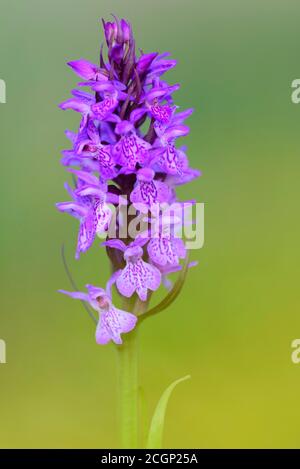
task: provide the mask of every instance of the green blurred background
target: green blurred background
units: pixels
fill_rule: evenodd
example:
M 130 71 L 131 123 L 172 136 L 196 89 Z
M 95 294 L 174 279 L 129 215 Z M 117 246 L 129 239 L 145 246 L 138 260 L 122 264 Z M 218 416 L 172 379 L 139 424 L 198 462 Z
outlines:
M 291 362 L 291 340 L 300 337 L 299 292 L 299 148 L 300 106 L 291 103 L 291 81 L 300 77 L 299 33 L 300 5 L 296 0 L 249 1 L 217 0 L 153 1 L 51 0 L 0 0 L 0 76 L 7 84 L 7 105 L 0 104 L 1 166 L 1 298 L 0 337 L 7 343 L 7 365 L 0 365 L 0 447 L 117 447 L 116 376 L 117 364 L 114 346 L 98 347 L 94 340 L 94 326 L 80 304 L 55 292 L 60 288 L 70 289 L 60 258 L 60 246 L 64 241 L 73 273 L 80 286 L 88 282 L 102 285 L 108 276 L 108 263 L 104 252 L 97 245 L 77 263 L 73 257 L 77 227 L 76 221 L 55 211 L 54 202 L 65 200 L 63 185 L 66 175 L 59 163 L 61 149 L 69 147 L 64 135 L 64 128 L 76 129 L 78 114 L 61 112 L 56 105 L 68 96 L 77 79 L 65 65 L 66 61 L 82 57 L 96 62 L 101 36 L 99 18 L 115 13 L 132 21 L 138 45 L 145 51 L 170 51 L 179 64 L 168 76 L 171 82 L 181 81 L 182 87 L 175 97 L 182 107 L 195 107 L 196 112 L 190 120 L 189 155 L 193 166 L 201 168 L 204 176 L 180 191 L 183 197 L 205 202 L 205 247 L 191 255 L 200 265 L 191 271 L 181 296 L 170 309 L 144 323 L 141 330 L 140 373 L 151 412 L 164 388 L 173 380 L 189 373 L 193 379 L 179 386 L 169 404 L 165 433 L 165 447 L 300 447 L 300 366 Z

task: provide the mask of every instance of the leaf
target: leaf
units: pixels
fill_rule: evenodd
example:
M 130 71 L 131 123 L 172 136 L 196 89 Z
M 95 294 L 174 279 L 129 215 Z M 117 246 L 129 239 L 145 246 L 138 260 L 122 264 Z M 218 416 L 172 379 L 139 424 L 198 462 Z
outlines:
M 144 313 L 140 316 L 139 321 L 140 322 L 145 319 L 162 311 L 171 305 L 176 299 L 180 293 L 184 284 L 187 274 L 189 266 L 189 257 L 187 256 L 184 263 L 179 275 L 172 289 L 160 303 Z
M 168 402 L 173 390 L 179 383 L 191 378 L 190 375 L 188 375 L 175 381 L 165 390 L 160 399 L 157 405 L 152 419 L 148 436 L 147 449 L 161 449 L 162 447 L 163 432 L 166 410 Z

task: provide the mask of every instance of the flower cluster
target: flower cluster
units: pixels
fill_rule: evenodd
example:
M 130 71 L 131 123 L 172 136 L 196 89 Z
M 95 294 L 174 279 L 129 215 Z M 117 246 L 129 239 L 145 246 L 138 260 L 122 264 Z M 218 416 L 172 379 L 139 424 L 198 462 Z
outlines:
M 183 240 L 176 236 L 175 220 L 171 230 L 158 229 L 155 236 L 148 229 L 141 235 L 133 237 L 128 235 L 122 240 L 120 235 L 124 222 L 128 225 L 130 217 L 123 217 L 124 207 L 127 214 L 134 208 L 138 216 L 152 219 L 155 212 L 159 227 L 163 227 L 163 211 L 159 207 L 168 206 L 176 202 L 176 186 L 184 184 L 199 176 L 199 171 L 190 168 L 185 147 L 178 147 L 175 140 L 188 134 L 190 129 L 183 122 L 191 115 L 192 109 L 178 112 L 178 107 L 174 104 L 172 95 L 179 88 L 178 84 L 170 85 L 162 78 L 165 73 L 176 65 L 176 61 L 170 59 L 168 53 L 140 53 L 137 58 L 131 26 L 127 21 L 116 18 L 114 22 L 103 22 L 105 38 L 108 50 L 106 61 L 101 47 L 99 66 L 82 59 L 67 63 L 82 80 L 72 92 L 72 97 L 60 105 L 62 110 L 71 109 L 81 114 L 81 122 L 77 133 L 66 131 L 73 148 L 63 151 L 62 163 L 73 176 L 75 188 L 65 185 L 72 200 L 56 204 L 60 211 L 69 213 L 80 221 L 76 253 L 76 259 L 91 247 L 97 235 L 106 236 L 105 246 L 113 268 L 113 275 L 106 290 L 87 284 L 88 293 L 61 291 L 71 297 L 86 301 L 100 314 L 96 335 L 97 343 L 104 344 L 111 340 L 118 344 L 122 342 L 119 334 L 128 332 L 136 326 L 137 318 L 134 314 L 115 308 L 112 303 L 111 287 L 114 283 L 120 295 L 126 298 L 136 295 L 143 302 L 149 301 L 149 292 L 158 289 L 167 273 L 180 269 L 180 260 L 186 258 L 186 250 Z M 117 232 L 113 238 L 110 234 L 110 227 L 113 222 L 117 225 Z

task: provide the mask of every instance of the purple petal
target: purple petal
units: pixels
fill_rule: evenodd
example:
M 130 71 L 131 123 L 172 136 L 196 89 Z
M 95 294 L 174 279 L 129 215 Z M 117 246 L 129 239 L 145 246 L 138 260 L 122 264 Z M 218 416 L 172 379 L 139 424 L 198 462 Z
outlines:
M 149 255 L 152 261 L 160 266 L 164 266 L 167 264 L 174 265 L 178 265 L 180 258 L 185 258 L 186 252 L 184 244 L 182 240 L 178 238 L 171 238 L 162 236 L 160 237 L 151 239 L 147 247 Z
M 59 107 L 63 110 L 71 109 L 77 112 L 83 113 L 87 113 L 89 110 L 89 105 L 88 105 L 77 99 L 73 98 L 71 98 L 64 102 L 59 105 Z
M 124 242 L 119 239 L 111 239 L 102 243 L 103 246 L 105 246 L 113 248 L 120 250 L 124 252 L 126 248 L 126 246 Z
M 97 325 L 95 337 L 96 337 L 96 343 L 100 345 L 105 345 L 110 342 L 111 338 L 112 339 L 110 331 L 107 328 L 104 320 L 101 316 L 98 322 L 98 325 Z
M 79 299 L 85 301 L 89 301 L 89 297 L 88 294 L 80 292 L 71 292 L 63 290 L 58 290 L 58 292 L 62 293 L 74 299 Z
M 101 92 L 106 91 L 112 93 L 116 90 L 115 89 L 111 82 L 105 81 L 101 81 L 103 82 L 95 82 L 95 84 L 91 86 L 94 91 Z
M 138 137 L 134 132 L 130 134 L 122 137 L 118 143 L 114 145 L 113 150 L 116 160 L 119 164 L 130 169 L 135 169 L 137 162 L 141 165 L 145 163 L 148 157 L 148 150 L 152 147 L 149 143 Z
M 120 121 L 116 126 L 115 130 L 117 134 L 122 135 L 127 133 L 130 131 L 134 130 L 134 127 L 132 123 L 126 120 L 122 121 Z
M 172 68 L 176 67 L 177 61 L 175 60 L 167 60 L 161 59 L 157 58 L 152 64 L 150 68 L 149 75 L 146 77 L 149 78 L 153 76 L 153 75 L 158 76 L 162 75 L 163 74 Z
M 154 104 L 150 106 L 150 112 L 153 118 L 164 124 L 168 123 L 170 120 L 174 110 L 174 108 L 169 106 L 170 105 L 164 105 Z
M 91 94 L 80 90 L 75 89 L 71 91 L 73 96 L 86 104 L 90 105 L 94 103 L 95 102 L 95 98 Z
M 112 294 L 112 287 L 116 282 L 117 277 L 120 275 L 121 271 L 122 270 L 118 270 L 112 274 L 106 285 L 106 291 L 107 295 L 111 298 Z
M 68 171 L 75 175 L 83 181 L 87 183 L 88 184 L 97 186 L 99 183 L 99 178 L 88 172 L 84 171 L 77 170 L 73 169 L 69 169 Z
M 66 137 L 74 144 L 76 140 L 77 136 L 78 135 L 74 132 L 67 129 L 65 132 Z
M 161 274 L 157 268 L 141 260 L 134 262 L 129 262 L 118 277 L 116 281 L 117 288 L 122 295 L 126 297 L 131 297 L 135 291 L 138 295 L 142 301 L 146 301 L 147 297 L 147 293 L 148 289 L 155 291 L 160 286 L 161 280 Z
M 76 74 L 85 79 L 90 80 L 95 79 L 95 78 L 99 72 L 99 67 L 83 59 L 78 59 L 80 60 L 72 61 L 68 62 L 68 64 L 73 70 Z
M 82 205 L 78 204 L 74 202 L 63 202 L 61 203 L 57 203 L 56 206 L 61 212 L 66 212 L 78 218 L 80 218 L 86 216 L 88 212 L 87 208 Z
M 112 307 L 111 309 L 102 313 L 96 330 L 96 342 L 99 344 L 107 344 L 111 339 L 117 344 L 122 344 L 121 334 L 131 331 L 136 325 L 137 317 L 130 313 Z
M 190 130 L 189 127 L 188 127 L 184 125 L 177 125 L 175 126 L 169 127 L 164 134 L 164 136 L 167 140 L 184 136 L 188 134 Z
M 112 214 L 111 210 L 106 203 L 96 202 L 94 206 L 95 226 L 96 234 L 98 235 L 104 232 L 108 229 L 112 216 Z
M 75 191 L 75 194 L 81 197 L 90 196 L 103 197 L 104 193 L 103 192 L 99 187 L 91 186 L 85 186 Z
M 137 317 L 133 314 L 124 311 L 119 309 L 115 309 L 118 315 L 118 319 L 121 329 L 123 333 L 127 333 L 134 329 L 135 326 L 137 321 Z
M 107 97 L 102 101 L 93 105 L 92 106 L 92 111 L 97 119 L 102 120 L 104 120 L 108 115 L 108 114 L 113 112 L 116 107 L 118 103 L 118 99 L 111 97 Z
M 80 253 L 86 252 L 91 246 L 92 245 L 95 238 L 96 231 L 95 230 L 94 221 L 92 216 L 88 215 L 82 222 L 81 220 L 77 242 L 76 259 L 79 259 Z
M 104 121 L 103 120 L 100 124 L 101 131 L 102 141 L 107 142 L 111 144 L 114 144 L 116 141 L 116 136 L 110 124 Z
M 90 299 L 92 300 L 96 300 L 99 297 L 107 297 L 106 292 L 103 288 L 95 286 L 91 284 L 87 284 L 85 285 L 88 291 Z M 97 306 L 96 310 L 98 310 L 100 308 Z
M 143 108 L 136 109 L 131 112 L 130 117 L 130 122 L 134 123 L 141 119 L 145 114 L 147 111 L 146 107 L 141 107 Z
M 149 53 L 147 54 L 143 54 L 138 60 L 136 68 L 138 73 L 142 74 L 146 71 L 147 71 L 149 67 L 158 54 L 156 53 Z
M 179 124 L 183 122 L 183 120 L 184 120 L 190 116 L 194 111 L 194 109 L 190 108 L 178 113 L 173 116 L 172 120 L 172 124 Z

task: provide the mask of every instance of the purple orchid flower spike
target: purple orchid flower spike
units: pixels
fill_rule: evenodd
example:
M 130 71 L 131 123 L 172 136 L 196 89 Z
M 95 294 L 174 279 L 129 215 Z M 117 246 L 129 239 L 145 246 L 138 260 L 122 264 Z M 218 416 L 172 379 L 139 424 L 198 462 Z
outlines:
M 68 62 L 69 67 L 82 79 L 71 92 L 71 97 L 59 105 L 62 110 L 71 109 L 80 114 L 81 118 L 77 132 L 66 131 L 66 135 L 71 142 L 71 148 L 63 151 L 62 163 L 73 180 L 72 188 L 66 184 L 71 200 L 56 204 L 59 211 L 68 213 L 79 220 L 79 232 L 76 250 L 76 258 L 91 247 L 97 235 L 106 239 L 97 245 L 105 246 L 112 273 L 105 289 L 88 284 L 86 292 L 59 290 L 72 298 L 81 300 L 93 320 L 97 322 L 96 341 L 100 345 L 112 342 L 123 346 L 118 348 L 121 374 L 120 385 L 120 404 L 123 434 L 122 448 L 136 448 L 141 439 L 138 430 L 138 379 L 136 339 L 140 323 L 167 308 L 175 301 L 181 290 L 191 265 L 182 232 L 188 240 L 187 232 L 182 229 L 193 223 L 192 214 L 184 216 L 185 205 L 192 205 L 194 201 L 178 202 L 177 186 L 186 184 L 200 175 L 200 171 L 190 168 L 186 147 L 178 144 L 178 139 L 188 135 L 189 129 L 184 122 L 192 113 L 191 109 L 179 111 L 172 95 L 179 89 L 179 84 L 171 85 L 165 80 L 165 73 L 177 65 L 169 53 L 143 52 L 140 48 L 137 56 L 135 41 L 130 23 L 113 15 L 113 20 L 109 22 L 102 20 L 107 53 L 106 55 L 101 44 L 99 65 L 81 58 Z M 161 400 L 151 424 L 147 447 L 162 447 L 157 434 L 162 434 L 162 415 Z M 159 302 L 153 298 L 154 305 L 150 304 L 150 298 L 163 285 L 169 290 Z M 65 267 L 74 290 L 77 289 L 63 256 Z M 124 309 L 117 309 L 112 293 L 121 301 Z M 163 400 L 173 387 L 181 380 L 177 380 L 164 394 Z M 99 316 L 98 322 L 89 307 L 95 310 Z M 174 272 L 176 277 L 173 285 L 169 277 Z
M 137 321 L 137 317 L 130 313 L 116 308 L 112 303 L 111 296 L 104 289 L 87 284 L 86 287 L 89 293 L 77 292 L 70 292 L 63 290 L 59 290 L 59 292 L 67 295 L 75 299 L 79 299 L 88 302 L 93 309 L 99 313 L 99 319 L 96 331 L 96 342 L 102 345 L 106 344 L 112 340 L 115 344 L 122 344 L 121 333 L 127 333 L 134 329 Z
M 165 280 L 167 273 L 180 271 L 187 261 L 187 253 L 185 244 L 176 230 L 176 222 L 170 222 L 171 231 L 163 230 L 164 208 L 178 202 L 176 191 L 178 185 L 186 184 L 200 175 L 199 171 L 190 168 L 186 147 L 177 145 L 178 139 L 188 135 L 189 130 L 184 121 L 192 114 L 192 109 L 178 111 L 172 95 L 179 89 L 179 84 L 169 85 L 163 75 L 176 65 L 176 61 L 170 58 L 170 54 L 153 52 L 136 54 L 136 48 L 131 25 L 127 20 L 114 17 L 109 23 L 103 20 L 104 38 L 108 49 L 106 61 L 101 45 L 99 65 L 81 58 L 68 62 L 69 67 L 83 80 L 71 91 L 72 97 L 59 105 L 63 110 L 72 109 L 81 115 L 78 132 L 65 132 L 73 147 L 63 151 L 62 163 L 75 180 L 73 189 L 66 187 L 73 200 L 56 204 L 60 211 L 69 213 L 79 220 L 80 226 L 76 251 L 76 258 L 91 247 L 97 235 L 107 239 L 101 244 L 106 246 L 113 273 L 107 291 L 88 285 L 88 293 L 66 293 L 75 298 L 84 299 L 101 314 L 97 331 L 98 343 L 105 343 L 111 340 L 120 344 L 120 334 L 133 328 L 136 321 L 126 322 L 123 315 L 112 304 L 111 286 L 115 285 L 118 292 L 126 303 L 130 297 L 130 307 L 137 315 L 135 293 L 147 311 L 151 291 L 156 291 Z M 130 233 L 131 223 L 136 221 L 136 213 L 143 221 L 148 220 L 148 226 L 142 234 Z M 159 219 L 157 232 L 152 232 L 155 218 Z M 187 222 L 180 220 L 182 226 Z

